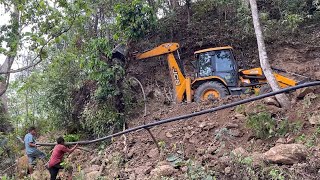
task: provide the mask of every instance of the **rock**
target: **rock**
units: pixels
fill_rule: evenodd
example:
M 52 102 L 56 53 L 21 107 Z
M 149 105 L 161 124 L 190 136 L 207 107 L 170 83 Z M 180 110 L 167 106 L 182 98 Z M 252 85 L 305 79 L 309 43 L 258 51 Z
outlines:
M 147 165 L 143 166 L 142 166 L 135 168 L 135 173 L 139 175 L 142 175 L 149 174 L 152 168 L 151 166 Z
M 173 136 L 170 132 L 166 132 L 166 134 L 165 134 L 167 138 L 172 138 Z
M 314 91 L 315 90 L 310 87 L 306 87 L 304 88 L 298 89 L 296 90 L 296 94 L 297 98 L 301 99 L 305 97 L 306 95 Z
M 235 137 L 242 137 L 243 135 L 243 133 L 238 129 L 234 129 L 230 130 L 229 134 Z
M 202 122 L 199 124 L 199 128 L 201 128 L 201 129 L 205 127 L 206 126 L 206 122 Z
M 215 128 L 216 126 L 217 128 L 217 124 L 212 122 L 209 123 L 208 122 L 204 128 L 203 129 L 207 131 L 208 131 Z
M 159 88 L 154 88 L 153 86 L 152 90 L 147 88 L 146 91 L 147 97 L 151 98 L 152 99 L 156 99 L 154 98 L 159 99 L 164 99 L 164 95 L 163 94 Z
M 170 165 L 162 165 L 157 167 L 151 171 L 151 176 L 154 177 L 170 176 L 171 176 L 176 172 L 179 170 L 175 169 Z
M 241 147 L 239 147 L 235 149 L 231 152 L 236 156 L 239 156 L 244 157 L 248 156 L 248 152 L 243 148 Z
M 194 128 L 191 126 L 187 126 L 188 131 L 189 130 L 192 130 Z
M 127 156 L 129 159 L 133 157 L 134 153 L 134 150 L 136 149 L 132 148 L 128 153 Z
M 135 173 L 131 173 L 129 176 L 129 180 L 135 180 L 136 178 L 136 177 Z
M 99 157 L 97 156 L 95 157 L 93 157 L 90 162 L 90 164 L 96 164 L 98 160 Z
M 224 171 L 226 175 L 227 174 L 230 174 L 231 170 L 231 167 L 226 167 Z
M 320 123 L 320 113 L 318 112 L 314 113 L 313 114 L 309 119 L 308 119 L 310 123 L 310 124 L 315 125 L 319 125 Z
M 266 108 L 267 112 L 270 112 L 272 114 L 277 114 L 282 112 L 283 110 L 284 109 L 274 106 L 267 106 Z
M 295 142 L 295 137 L 293 137 L 289 136 L 288 138 L 287 136 L 286 142 L 290 144 Z
M 159 152 L 157 148 L 153 148 L 155 149 L 150 150 L 148 154 L 146 155 L 151 158 L 155 158 L 159 156 Z
M 214 146 L 210 146 L 207 151 L 208 153 L 213 155 L 214 154 L 217 152 L 215 151 L 219 148 L 217 146 L 213 145 Z
M 285 144 L 286 143 L 286 139 L 284 138 L 280 138 L 275 142 L 278 144 Z
M 261 139 L 257 139 L 256 142 L 256 143 L 260 145 L 264 143 L 263 142 Z
M 205 149 L 201 148 L 199 148 L 198 150 L 197 148 L 197 152 L 200 156 L 201 155 L 205 154 Z
M 243 120 L 247 117 L 246 116 L 242 114 L 238 113 L 236 113 L 235 116 L 236 119 Z
M 265 159 L 270 162 L 272 163 L 283 164 L 291 165 L 292 164 L 298 163 L 305 160 L 307 155 L 307 147 L 301 144 L 280 144 L 273 147 L 268 151 L 264 153 Z
M 250 156 L 252 160 L 252 166 L 255 167 L 263 166 L 265 163 L 264 164 L 265 158 L 264 154 L 256 152 L 253 152 Z
M 86 179 L 95 179 L 99 177 L 101 175 L 99 171 L 91 171 L 93 172 L 89 172 L 89 173 L 85 175 Z
M 86 174 L 93 171 L 99 171 L 100 170 L 100 166 L 98 165 L 93 165 L 90 167 L 88 167 L 83 170 L 85 174 Z
M 234 128 L 238 128 L 240 126 L 237 124 L 232 123 L 228 123 L 224 126 L 228 129 Z
M 200 158 L 199 157 L 199 161 L 203 163 L 208 162 L 212 161 L 210 160 L 215 160 L 216 158 L 216 157 L 210 154 L 206 154 Z
M 224 168 L 228 166 L 228 163 L 229 165 L 232 160 L 229 156 L 223 156 L 219 158 L 219 163 L 217 164 L 219 164 L 223 167 L 224 165 Z
M 38 180 L 49 179 L 49 175 L 50 176 L 48 172 L 48 171 L 43 172 L 43 170 L 34 170 L 32 174 L 31 175 L 31 179 L 36 180 Z
M 182 168 L 181 166 L 181 171 L 185 173 L 188 171 L 188 167 L 187 166 L 183 166 Z
M 73 152 L 73 153 L 70 154 L 68 158 L 72 161 L 76 161 L 83 152 L 81 150 L 77 149 L 76 148 Z
M 201 130 L 206 130 L 207 131 L 212 129 L 216 127 L 218 125 L 216 123 L 210 122 L 204 122 L 206 121 L 202 122 L 199 124 L 199 128 L 203 129 Z
M 268 105 L 272 105 L 277 107 L 281 107 L 280 106 L 279 102 L 274 98 L 272 97 L 268 97 L 264 99 L 264 102 Z

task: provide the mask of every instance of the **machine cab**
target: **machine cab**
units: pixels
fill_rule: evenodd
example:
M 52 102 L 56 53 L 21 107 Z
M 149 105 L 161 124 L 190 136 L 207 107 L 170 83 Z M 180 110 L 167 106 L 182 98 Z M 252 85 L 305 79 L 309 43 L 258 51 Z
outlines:
M 195 53 L 197 60 L 197 77 L 201 78 L 202 77 L 217 76 L 223 79 L 227 84 L 227 86 L 237 86 L 238 82 L 238 68 L 232 51 L 232 47 L 228 46 L 224 47 L 212 48 L 197 51 Z

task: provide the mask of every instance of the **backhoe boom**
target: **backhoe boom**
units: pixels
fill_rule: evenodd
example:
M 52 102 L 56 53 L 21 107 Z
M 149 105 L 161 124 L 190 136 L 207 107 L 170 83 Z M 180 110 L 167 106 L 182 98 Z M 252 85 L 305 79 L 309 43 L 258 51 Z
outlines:
M 167 59 L 168 63 L 174 91 L 176 102 L 180 103 L 181 102 L 183 101 L 185 95 L 186 95 L 187 101 L 191 103 L 191 82 L 190 78 L 186 78 L 183 74 L 174 56 L 174 52 L 178 50 L 180 44 L 176 43 L 165 43 L 153 49 L 137 55 L 136 58 L 140 60 L 143 59 L 159 56 L 163 55 L 167 55 Z

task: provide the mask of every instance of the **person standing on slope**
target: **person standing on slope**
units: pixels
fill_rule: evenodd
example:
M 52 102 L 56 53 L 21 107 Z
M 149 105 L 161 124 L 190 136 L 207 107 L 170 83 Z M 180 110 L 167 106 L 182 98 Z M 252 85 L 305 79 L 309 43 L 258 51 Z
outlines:
M 28 157 L 29 167 L 28 165 L 28 170 L 29 174 L 32 174 L 34 166 L 36 165 L 36 160 L 37 158 L 44 159 L 46 158 L 46 154 L 41 151 L 37 149 L 38 145 L 36 145 L 35 139 L 36 133 L 37 135 L 36 128 L 32 126 L 32 127 L 29 128 L 29 133 L 25 135 L 24 140 L 25 147 L 26 153 Z
M 48 169 L 50 173 L 50 180 L 56 180 L 56 178 L 60 169 L 64 169 L 63 168 L 60 163 L 62 162 L 64 154 L 67 153 L 71 153 L 77 148 L 78 144 L 74 146 L 74 147 L 70 149 L 68 148 L 64 145 L 65 141 L 63 137 L 59 137 L 58 139 L 57 137 L 57 144 L 54 148 L 48 164 Z M 70 180 L 72 179 L 72 175 L 70 174 L 68 179 Z

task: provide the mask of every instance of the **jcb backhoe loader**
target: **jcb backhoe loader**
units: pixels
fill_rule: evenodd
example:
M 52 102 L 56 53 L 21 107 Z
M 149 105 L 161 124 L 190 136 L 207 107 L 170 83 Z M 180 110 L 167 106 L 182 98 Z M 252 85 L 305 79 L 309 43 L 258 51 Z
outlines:
M 179 48 L 179 43 L 165 43 L 153 49 L 137 55 L 135 58 L 139 60 L 167 54 L 167 59 L 175 93 L 176 102 L 181 102 L 185 100 L 188 102 L 194 101 L 198 102 L 204 100 L 224 97 L 228 95 L 239 95 L 245 93 L 259 93 L 261 91 L 268 92 L 266 77 L 264 76 L 261 68 L 256 68 L 245 70 L 239 70 L 233 54 L 233 49 L 229 46 L 204 49 L 194 52 L 197 61 L 196 66 L 197 70 L 195 79 L 193 80 L 189 77 L 185 77 L 179 64 L 175 57 L 175 54 Z M 297 82 L 291 79 L 276 73 L 274 74 L 281 88 L 297 85 Z

